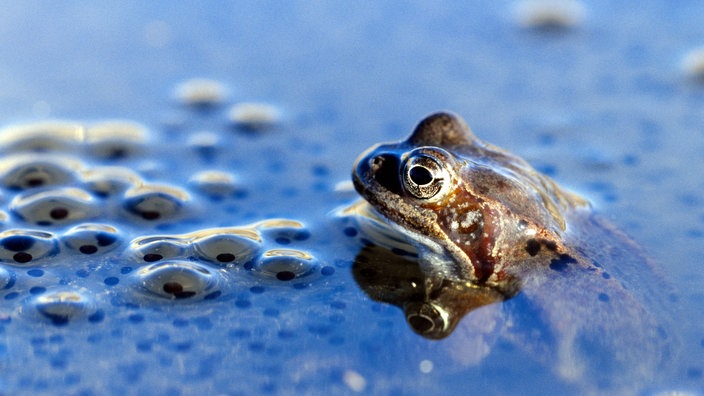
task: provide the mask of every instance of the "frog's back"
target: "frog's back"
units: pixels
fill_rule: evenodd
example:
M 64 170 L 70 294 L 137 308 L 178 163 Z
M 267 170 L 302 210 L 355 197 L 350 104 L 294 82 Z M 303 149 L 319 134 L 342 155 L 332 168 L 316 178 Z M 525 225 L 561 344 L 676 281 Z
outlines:
M 676 336 L 669 332 L 670 315 L 666 306 L 672 297 L 671 291 L 660 271 L 637 244 L 601 218 L 589 212 L 581 212 L 575 216 L 570 216 L 565 244 L 570 250 L 569 254 L 551 260 L 543 270 L 524 275 L 521 294 L 507 303 L 515 306 L 515 320 L 521 326 L 544 326 L 553 345 L 547 349 L 525 335 L 530 333 L 523 327 L 521 331 L 513 331 L 510 336 L 529 350 L 534 349 L 544 354 L 542 358 L 552 362 L 557 373 L 565 379 L 579 383 L 597 392 L 610 391 L 626 392 L 634 390 L 634 384 L 650 387 L 666 374 L 660 371 L 663 363 L 674 358 L 677 348 Z M 526 317 L 525 312 L 537 313 L 536 317 Z

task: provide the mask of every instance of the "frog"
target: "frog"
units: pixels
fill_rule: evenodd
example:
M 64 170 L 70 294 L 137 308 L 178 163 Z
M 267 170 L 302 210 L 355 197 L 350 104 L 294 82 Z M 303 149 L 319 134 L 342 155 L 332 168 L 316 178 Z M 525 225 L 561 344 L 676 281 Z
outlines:
M 516 155 L 479 139 L 458 114 L 442 111 L 425 117 L 405 141 L 376 144 L 361 154 L 353 166 L 352 183 L 363 199 L 353 212 L 374 224 L 376 239 L 370 237 L 355 261 L 354 276 L 361 288 L 374 299 L 403 308 L 408 323 L 415 332 L 432 340 L 445 340 L 462 325 L 463 317 L 479 312 L 478 321 L 467 321 L 470 334 L 458 335 L 448 353 L 456 360 L 477 364 L 491 353 L 490 342 L 467 342 L 472 336 L 490 338 L 480 332 L 483 322 L 487 333 L 501 332 L 502 339 L 527 351 L 527 355 L 550 367 L 558 379 L 592 392 L 636 393 L 646 384 L 653 384 L 664 363 L 675 355 L 675 337 L 668 332 L 668 308 L 674 298 L 662 271 L 635 242 L 596 213 L 587 199 L 566 189 Z M 481 352 L 471 345 L 484 345 Z M 501 326 L 485 326 L 490 322 Z

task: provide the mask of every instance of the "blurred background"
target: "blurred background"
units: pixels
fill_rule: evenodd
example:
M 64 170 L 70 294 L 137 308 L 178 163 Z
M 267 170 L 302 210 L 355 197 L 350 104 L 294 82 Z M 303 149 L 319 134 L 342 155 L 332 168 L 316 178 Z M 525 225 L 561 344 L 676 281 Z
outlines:
M 312 158 L 326 166 L 327 185 L 348 180 L 355 157 L 374 142 L 403 139 L 424 115 L 443 108 L 459 113 L 480 138 L 519 154 L 563 184 L 588 196 L 598 210 L 636 239 L 662 266 L 680 295 L 679 325 L 686 351 L 671 388 L 701 389 L 704 382 L 703 261 L 704 221 L 704 49 L 704 3 L 697 1 L 502 1 L 445 2 L 199 1 L 159 2 L 123 1 L 80 2 L 1 1 L 0 9 L 0 124 L 56 119 L 93 120 L 111 118 L 135 120 L 155 129 L 190 121 L 177 92 L 178 84 L 193 78 L 210 78 L 226 87 L 225 105 L 215 112 L 211 126 L 228 126 L 227 107 L 238 102 L 263 101 L 279 110 L 285 134 L 271 136 L 285 147 L 306 146 L 306 151 L 295 151 L 287 165 Z M 337 205 L 322 198 L 309 216 L 321 218 Z M 287 208 L 281 212 L 307 217 L 306 209 Z

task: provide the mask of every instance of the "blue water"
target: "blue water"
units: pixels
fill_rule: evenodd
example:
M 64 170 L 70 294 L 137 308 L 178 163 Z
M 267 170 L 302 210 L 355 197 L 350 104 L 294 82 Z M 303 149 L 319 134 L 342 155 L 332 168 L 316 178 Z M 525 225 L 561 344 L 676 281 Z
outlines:
M 489 359 L 475 366 L 449 358 L 457 344 L 426 340 L 411 332 L 398 308 L 370 300 L 353 279 L 352 263 L 361 246 L 333 213 L 357 198 L 346 186 L 356 156 L 375 142 L 403 139 L 426 113 L 445 108 L 463 115 L 479 137 L 519 154 L 563 184 L 589 197 L 596 209 L 640 243 L 661 266 L 679 296 L 673 330 L 681 340 L 681 354 L 663 369 L 671 373 L 643 391 L 704 391 L 704 324 L 701 320 L 704 277 L 700 267 L 704 226 L 701 159 L 704 152 L 704 86 L 681 70 L 681 57 L 704 42 L 704 6 L 696 2 L 627 2 L 614 5 L 585 3 L 585 18 L 572 28 L 534 29 L 519 27 L 510 2 L 485 1 L 466 4 L 322 3 L 304 2 L 187 2 L 147 5 L 140 2 L 100 3 L 4 2 L 0 16 L 0 123 L 5 126 L 61 119 L 89 127 L 108 120 L 127 120 L 143 127 L 143 139 L 117 138 L 100 145 L 81 137 L 52 147 L 58 156 L 43 184 L 15 185 L 4 179 L 0 200 L 4 214 L 0 301 L 0 393 L 113 394 L 318 394 L 323 393 L 428 394 L 579 392 L 589 387 L 561 381 L 545 364 L 529 362 L 529 353 L 498 343 Z M 173 97 L 177 84 L 198 76 L 220 81 L 230 92 L 222 104 L 209 108 L 186 106 Z M 281 117 L 267 129 L 251 131 L 233 126 L 226 115 L 230 104 L 262 101 L 277 107 Z M 90 175 L 106 165 L 133 172 L 137 178 L 114 182 L 109 194 L 92 184 Z M 217 197 L 191 178 L 203 171 L 224 171 L 234 179 Z M 218 139 L 205 150 L 188 139 L 207 131 Z M 2 165 L 13 164 L 21 148 L 4 143 Z M 285 219 L 292 222 L 251 226 L 255 237 L 242 237 L 243 228 L 267 219 Z M 139 243 L 137 238 L 156 236 L 157 244 Z M 19 164 L 47 159 L 46 151 Z M 51 192 L 44 198 L 31 195 L 44 188 Z

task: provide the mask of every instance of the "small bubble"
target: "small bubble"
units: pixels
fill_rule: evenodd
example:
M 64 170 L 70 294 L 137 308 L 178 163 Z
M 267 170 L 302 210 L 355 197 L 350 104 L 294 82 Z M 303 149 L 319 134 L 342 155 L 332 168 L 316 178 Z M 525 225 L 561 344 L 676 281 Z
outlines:
M 419 365 L 419 368 L 422 373 L 427 374 L 433 371 L 434 365 L 432 361 L 428 360 L 422 360 Z
M 365 378 L 357 372 L 353 370 L 345 370 L 343 377 L 343 382 L 353 391 L 358 393 L 363 392 L 366 388 L 367 383 Z

